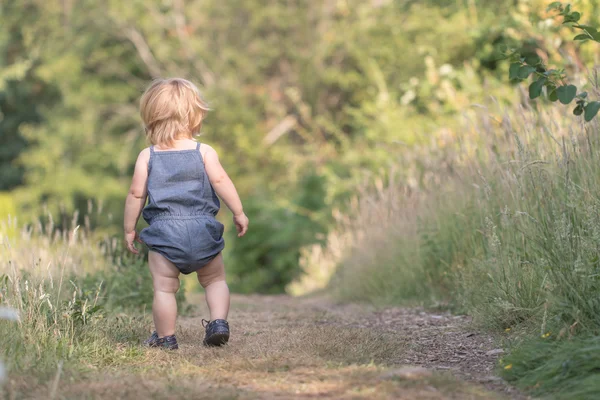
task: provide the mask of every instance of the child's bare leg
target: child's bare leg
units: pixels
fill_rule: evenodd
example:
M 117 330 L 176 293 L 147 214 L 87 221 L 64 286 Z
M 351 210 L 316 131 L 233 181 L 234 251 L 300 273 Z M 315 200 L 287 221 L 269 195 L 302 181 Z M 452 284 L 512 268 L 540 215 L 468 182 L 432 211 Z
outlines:
M 221 253 L 208 264 L 197 271 L 198 280 L 205 290 L 206 301 L 209 309 L 211 321 L 218 319 L 227 319 L 230 305 L 230 298 L 229 289 L 226 283 L 223 258 Z
M 210 313 L 210 320 L 222 319 L 226 320 L 227 318 L 230 305 L 230 298 L 228 284 L 223 280 L 221 281 L 215 282 L 205 287 L 207 305 L 208 305 Z
M 180 286 L 179 275 L 179 271 L 174 264 L 158 253 L 151 251 L 149 253 L 149 265 L 153 280 L 154 296 L 152 309 L 155 328 L 159 337 L 169 336 L 174 334 L 177 314 L 177 307 L 175 295 Z

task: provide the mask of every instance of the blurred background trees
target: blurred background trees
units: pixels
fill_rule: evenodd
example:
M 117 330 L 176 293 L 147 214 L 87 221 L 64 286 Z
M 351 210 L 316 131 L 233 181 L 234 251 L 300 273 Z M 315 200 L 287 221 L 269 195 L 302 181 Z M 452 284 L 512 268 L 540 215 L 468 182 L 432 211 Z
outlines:
M 0 5 L 0 189 L 5 192 L 0 218 L 12 207 L 28 219 L 39 218 L 45 205 L 58 221 L 71 219 L 76 209 L 83 216 L 91 201 L 102 206 L 103 213 L 90 223 L 100 232 L 119 233 L 123 200 L 137 154 L 145 145 L 137 108 L 139 96 L 153 77 L 181 76 L 199 83 L 212 107 L 201 138 L 215 147 L 242 195 L 252 223 L 252 233 L 242 240 L 228 240 L 228 263 L 236 290 L 278 292 L 300 273 L 298 259 L 302 247 L 324 240 L 334 210 L 343 210 L 358 186 L 383 174 L 418 145 L 463 135 L 456 117 L 493 95 L 500 103 L 520 101 L 506 82 L 507 64 L 500 61 L 502 48 L 517 47 L 543 58 L 558 51 L 567 56 L 568 68 L 577 69 L 596 56 L 591 49 L 563 39 L 572 36 L 546 18 L 546 1 L 504 0 L 325 0 L 321 1 L 297 0 L 133 0 L 129 2 L 88 0 L 4 0 Z M 597 0 L 585 0 L 578 5 L 586 21 L 597 24 L 600 6 Z

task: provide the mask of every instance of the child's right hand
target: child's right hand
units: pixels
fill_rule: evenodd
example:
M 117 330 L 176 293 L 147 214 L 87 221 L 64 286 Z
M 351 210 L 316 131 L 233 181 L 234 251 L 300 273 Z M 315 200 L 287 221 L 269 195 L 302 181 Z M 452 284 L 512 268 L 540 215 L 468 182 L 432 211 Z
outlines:
M 125 232 L 125 240 L 127 248 L 131 253 L 135 254 L 139 254 L 139 251 L 135 246 L 134 242 L 137 242 L 143 244 L 143 243 L 139 237 L 137 232 L 134 230 L 135 231 Z
M 234 215 L 233 220 L 234 223 L 236 227 L 238 233 L 238 237 L 240 237 L 244 236 L 247 231 L 249 223 L 249 220 L 245 213 L 242 213 L 238 215 Z

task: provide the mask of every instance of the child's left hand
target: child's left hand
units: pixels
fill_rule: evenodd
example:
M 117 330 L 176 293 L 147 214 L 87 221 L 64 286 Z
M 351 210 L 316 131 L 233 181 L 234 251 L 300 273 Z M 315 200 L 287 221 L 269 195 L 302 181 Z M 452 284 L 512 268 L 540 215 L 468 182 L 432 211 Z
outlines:
M 143 243 L 139 237 L 137 231 L 133 230 L 135 231 L 127 232 L 125 234 L 125 240 L 127 247 L 128 250 L 134 254 L 139 254 L 139 250 L 135 247 L 134 241 L 136 241 L 139 243 Z

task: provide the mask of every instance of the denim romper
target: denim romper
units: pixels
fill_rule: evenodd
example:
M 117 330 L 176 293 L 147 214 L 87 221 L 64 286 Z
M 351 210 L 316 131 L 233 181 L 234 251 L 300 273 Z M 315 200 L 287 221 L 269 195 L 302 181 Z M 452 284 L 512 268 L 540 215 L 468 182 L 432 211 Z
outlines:
M 150 146 L 150 157 L 148 165 L 148 179 L 147 184 L 148 202 L 143 211 L 143 217 L 150 226 L 141 231 L 140 238 L 151 250 L 159 253 L 172 262 L 184 274 L 189 274 L 203 267 L 218 255 L 224 249 L 223 225 L 215 219 L 220 207 L 220 202 L 206 174 L 199 142 L 195 149 L 154 152 L 154 146 Z

